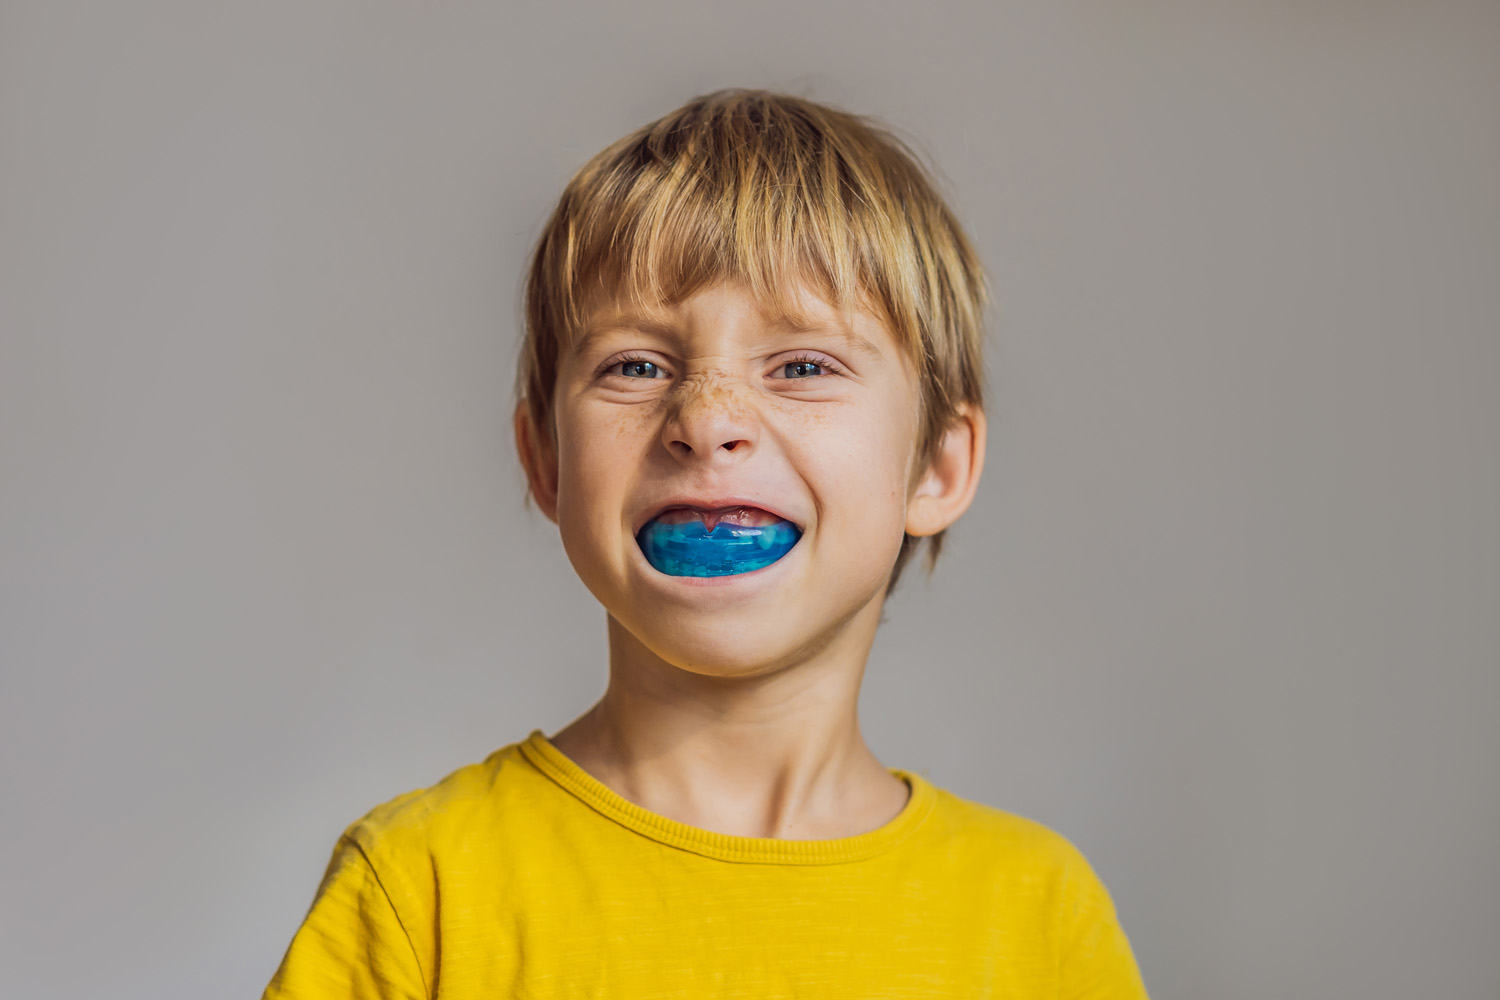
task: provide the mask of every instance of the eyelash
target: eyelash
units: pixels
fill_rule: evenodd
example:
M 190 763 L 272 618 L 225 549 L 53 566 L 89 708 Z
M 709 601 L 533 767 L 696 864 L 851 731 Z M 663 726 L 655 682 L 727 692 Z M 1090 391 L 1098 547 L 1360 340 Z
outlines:
M 836 375 L 843 374 L 843 370 L 828 359 L 815 355 L 801 354 L 785 361 L 779 367 L 784 369 L 787 365 L 798 364 L 812 364 L 824 369 L 824 375 Z M 788 381 L 810 381 L 815 380 L 824 376 L 813 376 L 806 379 L 791 379 Z
M 838 375 L 843 374 L 842 368 L 822 356 L 809 354 L 799 354 L 777 365 L 781 369 L 794 364 L 812 364 L 824 370 L 822 375 L 814 376 L 798 379 L 785 379 L 789 381 L 813 381 L 829 375 Z M 611 374 L 614 368 L 635 363 L 646 363 L 657 365 L 651 358 L 633 354 L 612 359 L 600 367 L 596 377 L 602 377 L 607 374 Z M 646 378 L 639 381 L 651 381 Z
M 602 377 L 607 374 L 612 374 L 612 369 L 625 365 L 636 363 L 647 363 L 656 365 L 657 363 L 646 357 L 638 355 L 628 355 L 610 360 L 600 367 L 596 377 Z

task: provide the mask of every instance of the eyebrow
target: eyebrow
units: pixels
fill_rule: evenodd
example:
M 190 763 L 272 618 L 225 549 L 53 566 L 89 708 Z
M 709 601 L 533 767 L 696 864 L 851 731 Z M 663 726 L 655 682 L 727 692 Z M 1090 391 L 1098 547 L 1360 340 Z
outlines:
M 679 336 L 679 331 L 673 324 L 646 314 L 616 311 L 586 324 L 571 346 L 571 351 L 576 354 L 583 354 L 593 343 L 607 334 L 626 330 L 672 339 Z M 844 323 L 805 322 L 790 316 L 786 316 L 769 323 L 767 329 L 772 336 L 794 336 L 802 334 L 818 334 L 834 337 L 849 349 L 869 356 L 878 357 L 883 354 L 876 345 Z
M 814 334 L 830 337 L 840 342 L 850 351 L 876 358 L 882 357 L 882 353 L 877 346 L 845 324 L 827 324 L 817 322 L 806 324 L 788 321 L 772 325 L 772 334 L 782 336 L 794 336 L 804 334 Z
M 605 315 L 586 324 L 569 347 L 572 353 L 581 354 L 595 341 L 610 333 L 628 330 L 668 338 L 676 336 L 676 329 L 668 322 L 638 313 L 623 313 L 618 312 Z

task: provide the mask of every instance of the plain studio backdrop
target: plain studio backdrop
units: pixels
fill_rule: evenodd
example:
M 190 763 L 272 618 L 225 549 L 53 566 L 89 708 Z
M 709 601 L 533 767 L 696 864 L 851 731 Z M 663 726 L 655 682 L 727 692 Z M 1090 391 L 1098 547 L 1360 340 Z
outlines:
M 551 524 L 525 506 L 509 433 L 521 273 L 540 224 L 570 174 L 603 145 L 701 92 L 731 85 L 781 88 L 886 119 L 932 159 L 994 277 L 990 443 L 984 488 L 930 582 L 909 570 L 877 642 L 861 709 L 878 755 L 962 795 L 1046 822 L 1082 847 L 1110 887 L 1155 999 L 1500 997 L 1500 5 L 1478 2 L 595 3 L 32 3 L 0 5 L 0 899 L 0 993 L 15 999 L 256 997 L 305 912 L 339 831 L 372 806 L 581 712 L 604 687 L 604 615 L 573 575 Z

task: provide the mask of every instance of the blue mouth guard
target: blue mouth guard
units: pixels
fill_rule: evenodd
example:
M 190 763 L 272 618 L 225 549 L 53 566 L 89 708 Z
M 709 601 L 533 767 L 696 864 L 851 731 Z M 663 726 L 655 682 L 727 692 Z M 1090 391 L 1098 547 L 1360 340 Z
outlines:
M 771 565 L 788 553 L 801 537 L 801 531 L 794 525 L 785 521 L 765 526 L 733 525 L 720 521 L 710 533 L 701 521 L 695 520 L 681 524 L 664 524 L 654 520 L 647 523 L 637 535 L 637 540 L 648 562 L 657 570 L 671 576 L 706 577 L 742 574 Z

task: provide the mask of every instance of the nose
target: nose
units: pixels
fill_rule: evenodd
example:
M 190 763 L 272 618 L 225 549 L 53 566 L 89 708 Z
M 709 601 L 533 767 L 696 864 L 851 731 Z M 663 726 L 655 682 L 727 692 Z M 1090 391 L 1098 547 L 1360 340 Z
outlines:
M 729 378 L 710 376 L 700 376 L 685 380 L 674 389 L 668 416 L 663 428 L 663 442 L 668 451 L 679 460 L 706 460 L 714 463 L 742 459 L 752 451 L 759 437 L 759 421 L 752 403 L 744 397 Z

